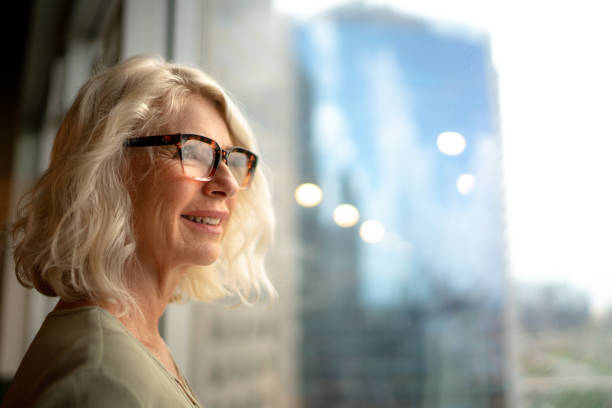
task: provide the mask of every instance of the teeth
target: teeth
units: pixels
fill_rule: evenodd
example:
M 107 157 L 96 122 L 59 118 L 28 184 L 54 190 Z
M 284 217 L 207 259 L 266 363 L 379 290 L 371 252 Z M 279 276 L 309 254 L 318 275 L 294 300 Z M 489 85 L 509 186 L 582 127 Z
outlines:
M 202 221 L 198 221 L 198 222 L 213 225 L 217 225 L 220 223 L 220 219 L 219 218 L 201 217 L 197 217 Z
M 183 215 L 183 217 L 193 222 L 195 222 L 201 224 L 217 225 L 221 222 L 219 218 L 205 217 L 197 217 L 189 215 Z

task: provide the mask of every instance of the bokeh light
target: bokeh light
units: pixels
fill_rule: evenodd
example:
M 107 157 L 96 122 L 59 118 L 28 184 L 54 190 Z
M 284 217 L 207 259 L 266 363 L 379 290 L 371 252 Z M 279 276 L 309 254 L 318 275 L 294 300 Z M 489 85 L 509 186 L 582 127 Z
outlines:
M 475 177 L 470 174 L 461 174 L 457 180 L 456 185 L 457 189 L 461 194 L 465 195 L 469 194 L 474 190 L 475 184 Z
M 321 188 L 315 184 L 311 183 L 304 183 L 297 187 L 295 191 L 295 198 L 299 205 L 306 207 L 313 207 L 317 205 L 321 202 L 323 196 Z
M 354 206 L 349 204 L 341 204 L 335 208 L 333 214 L 333 218 L 336 224 L 341 227 L 346 228 L 354 226 L 359 220 L 359 213 L 358 209 Z
M 455 156 L 461 154 L 464 150 L 466 146 L 466 142 L 464 137 L 460 133 L 454 132 L 443 132 L 438 135 L 437 141 L 437 145 L 440 151 L 446 155 Z
M 383 239 L 384 235 L 384 227 L 379 221 L 373 220 L 368 220 L 361 225 L 359 233 L 361 238 L 366 242 L 371 243 L 375 243 L 379 242 Z

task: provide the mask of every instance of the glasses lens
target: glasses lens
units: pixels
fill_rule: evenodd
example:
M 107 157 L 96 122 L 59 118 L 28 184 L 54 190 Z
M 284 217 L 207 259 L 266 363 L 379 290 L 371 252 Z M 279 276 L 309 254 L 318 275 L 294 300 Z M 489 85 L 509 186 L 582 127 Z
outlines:
M 184 170 L 187 176 L 198 178 L 205 178 L 209 177 L 212 171 L 214 162 L 214 150 L 209 144 L 199 140 L 190 139 L 182 141 L 182 160 Z
M 246 153 L 238 151 L 232 151 L 228 156 L 227 163 L 230 170 L 237 182 L 241 187 L 245 187 L 248 183 L 250 166 L 251 161 L 249 159 L 249 155 Z

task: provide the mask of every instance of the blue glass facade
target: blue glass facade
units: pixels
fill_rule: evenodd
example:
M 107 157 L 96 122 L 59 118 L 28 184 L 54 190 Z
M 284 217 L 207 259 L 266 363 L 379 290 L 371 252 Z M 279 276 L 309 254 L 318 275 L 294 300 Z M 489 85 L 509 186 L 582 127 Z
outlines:
M 503 314 L 504 306 L 504 260 L 496 84 L 486 35 L 440 32 L 423 22 L 376 11 L 365 11 L 357 7 L 345 9 L 297 28 L 295 42 L 304 83 L 303 118 L 306 125 L 302 141 L 304 179 L 320 184 L 325 198 L 317 208 L 302 209 L 303 274 L 302 281 L 303 308 L 302 369 L 305 406 L 401 406 L 478 407 L 503 406 L 504 394 Z M 364 242 L 359 236 L 359 225 L 346 229 L 336 226 L 331 215 L 336 206 L 347 202 L 359 208 L 361 221 L 376 220 L 386 228 L 384 238 L 376 244 Z M 439 134 L 446 131 L 459 132 L 467 144 L 461 155 L 443 155 L 435 142 Z M 456 182 L 463 173 L 473 176 L 473 190 L 460 192 Z

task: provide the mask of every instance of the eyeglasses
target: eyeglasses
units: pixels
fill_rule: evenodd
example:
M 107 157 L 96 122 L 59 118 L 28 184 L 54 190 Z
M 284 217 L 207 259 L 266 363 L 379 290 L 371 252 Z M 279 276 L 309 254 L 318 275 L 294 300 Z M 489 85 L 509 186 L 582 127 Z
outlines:
M 124 145 L 130 147 L 176 145 L 184 174 L 189 177 L 201 181 L 209 181 L 214 177 L 220 161 L 223 160 L 229 168 L 240 189 L 248 189 L 254 175 L 258 159 L 257 155 L 250 151 L 240 147 L 232 147 L 226 150 L 222 149 L 217 142 L 204 136 L 192 134 L 171 134 L 154 136 L 136 137 L 128 139 Z

